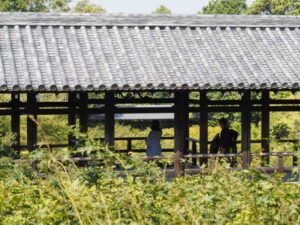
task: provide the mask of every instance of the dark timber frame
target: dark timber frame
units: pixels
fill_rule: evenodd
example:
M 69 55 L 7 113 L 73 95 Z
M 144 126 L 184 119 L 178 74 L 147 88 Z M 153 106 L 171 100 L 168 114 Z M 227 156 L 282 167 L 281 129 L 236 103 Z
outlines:
M 200 104 L 201 109 L 200 110 L 200 140 L 202 140 L 200 143 L 200 153 L 203 154 L 208 154 L 208 112 L 207 108 L 208 106 L 207 101 L 207 97 L 206 92 L 200 92 Z M 202 164 L 207 163 L 207 158 L 201 158 L 200 161 L 201 166 Z
M 300 111 L 300 100 L 280 100 L 270 99 L 270 91 L 265 90 L 261 91 L 261 99 L 257 100 L 251 100 L 251 91 L 246 91 L 238 92 L 242 95 L 241 100 L 212 100 L 208 99 L 207 95 L 209 91 L 197 91 L 199 94 L 199 99 L 189 99 L 189 90 L 179 90 L 177 91 L 168 91 L 168 93 L 172 93 L 174 97 L 164 98 L 159 98 L 141 97 L 140 93 L 148 91 L 132 91 L 134 97 L 128 98 L 124 97 L 129 91 L 120 91 L 98 92 L 103 98 L 89 98 L 89 92 L 67 92 L 68 100 L 63 102 L 40 102 L 36 99 L 39 93 L 35 92 L 23 93 L 19 92 L 15 93 L 11 93 L 11 98 L 10 102 L 4 103 L 0 103 L 0 115 L 11 115 L 11 131 L 16 134 L 16 143 L 13 147 L 18 150 L 26 148 L 31 151 L 35 149 L 37 144 L 37 125 L 32 119 L 38 120 L 38 115 L 54 115 L 52 114 L 68 115 L 68 125 L 72 126 L 76 126 L 76 118 L 79 118 L 79 126 L 81 132 L 87 132 L 88 128 L 88 115 L 95 113 L 105 114 L 105 131 L 104 140 L 110 149 L 114 149 L 115 137 L 115 131 L 114 126 L 115 124 L 114 113 L 144 113 L 167 112 L 173 112 L 175 116 L 174 125 L 174 150 L 178 159 L 184 158 L 188 151 L 188 141 L 189 133 L 188 118 L 190 112 L 196 112 L 200 113 L 200 140 L 196 143 L 200 143 L 200 164 L 207 163 L 208 157 L 201 157 L 209 154 L 208 147 L 209 143 L 208 136 L 208 112 L 241 112 L 241 122 L 242 126 L 241 139 L 241 153 L 243 157 L 243 168 L 247 168 L 251 160 L 251 143 L 261 143 L 263 153 L 270 153 L 269 141 L 270 125 L 270 112 L 275 111 Z M 262 123 L 261 130 L 261 140 L 252 141 L 250 136 L 251 112 L 255 111 L 261 112 Z M 27 115 L 27 145 L 20 146 L 20 115 Z M 151 106 L 140 108 L 121 108 L 116 106 L 119 104 L 173 104 L 173 107 L 151 107 Z M 73 146 L 73 141 L 74 137 L 69 136 L 67 144 L 60 144 L 56 146 Z M 178 161 L 175 165 L 175 171 L 179 175 L 183 165 Z M 26 94 L 27 101 L 21 101 L 20 94 Z M 104 106 L 99 108 L 89 107 L 92 104 L 98 104 Z M 264 156 L 264 164 L 268 164 L 269 156 Z M 131 147 L 131 139 L 128 143 L 130 151 L 134 151 Z M 289 140 L 293 143 L 297 140 Z M 193 154 L 197 151 L 193 149 Z M 196 142 L 193 145 L 195 149 Z
M 36 93 L 28 93 L 27 96 L 27 104 L 26 108 L 27 112 L 27 143 L 28 149 L 29 151 L 33 151 L 36 146 L 37 142 L 37 125 L 33 119 L 37 120 L 37 98 Z M 21 134 L 17 134 L 18 137 Z

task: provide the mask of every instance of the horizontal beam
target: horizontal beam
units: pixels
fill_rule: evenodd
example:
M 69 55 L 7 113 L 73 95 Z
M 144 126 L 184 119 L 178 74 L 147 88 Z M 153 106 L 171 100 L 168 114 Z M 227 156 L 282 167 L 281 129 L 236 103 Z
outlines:
M 115 140 L 118 141 L 133 140 L 144 140 L 148 137 L 116 137 Z M 173 137 L 161 137 L 162 140 L 172 140 L 175 138 Z M 105 141 L 104 140 L 104 138 L 93 138 L 93 140 Z
M 115 113 L 174 113 L 174 106 L 168 107 L 155 107 L 151 106 L 139 107 L 115 107 Z M 66 107 L 64 108 L 54 108 L 56 109 L 48 108 L 38 108 L 36 112 L 39 115 L 60 115 L 69 113 L 68 108 L 68 102 L 42 102 L 38 103 L 38 107 Z M 200 107 L 189 107 L 189 112 L 198 112 L 202 111 L 211 112 L 242 112 L 242 108 L 239 106 L 228 106 L 208 107 L 203 109 L 200 105 Z M 292 111 L 300 111 L 300 106 L 293 106 L 289 105 L 285 106 L 273 106 L 266 107 L 260 106 L 251 106 L 250 109 L 252 111 L 267 111 L 274 112 L 287 111 L 285 112 Z M 0 110 L 0 115 L 11 115 L 15 113 L 22 115 L 27 114 L 26 107 L 26 103 L 17 104 L 20 107 L 24 107 L 14 111 L 13 112 L 11 108 L 16 105 L 9 103 L 0 103 L 3 109 Z M 88 108 L 87 111 L 90 114 L 104 114 L 105 110 L 104 106 L 100 108 Z M 75 108 L 74 113 L 78 114 L 79 110 Z M 288 103 L 291 104 L 291 102 Z
M 123 98 L 125 99 L 117 99 L 115 100 L 116 104 L 120 104 L 135 103 L 158 103 L 156 104 L 163 103 L 174 103 L 174 99 L 172 98 L 145 98 L 137 99 L 139 98 L 133 99 L 129 99 Z
M 63 148 L 68 147 L 68 144 L 49 144 L 49 146 L 51 149 L 56 148 Z M 39 145 L 35 146 L 35 148 L 48 148 L 48 146 L 46 145 Z M 18 147 L 22 150 L 23 149 L 28 149 L 28 146 L 26 145 L 20 145 L 20 147 Z
M 162 112 L 160 113 L 166 112 L 164 113 L 170 112 L 174 112 L 174 108 L 172 107 L 148 107 L 138 108 L 134 107 L 132 108 L 116 108 L 115 111 L 117 113 L 158 113 Z
M 116 99 L 116 104 L 132 104 L 137 103 L 144 104 L 151 103 L 155 104 L 164 103 L 174 103 L 174 98 L 138 98 L 128 99 L 124 98 L 122 99 Z M 67 107 L 68 105 L 68 101 L 50 101 L 52 102 L 46 101 L 41 101 L 37 102 L 38 106 L 43 107 Z M 240 105 L 242 102 L 242 100 L 207 100 L 208 105 Z M 270 99 L 269 102 L 271 104 L 283 104 L 281 105 L 288 104 L 288 105 L 295 104 L 300 104 L 300 99 Z M 88 104 L 103 104 L 103 106 L 105 102 L 104 99 L 88 99 Z M 0 104 L 0 108 L 7 108 L 11 107 L 13 103 L 9 101 L 7 102 L 1 102 Z M 195 99 L 189 99 L 189 103 L 192 104 L 201 104 L 201 100 Z M 252 105 L 258 104 L 262 104 L 264 100 L 260 99 L 262 100 L 251 100 L 250 103 Z M 26 102 L 21 102 L 21 101 L 17 104 L 21 107 L 26 107 Z M 79 103 L 77 100 L 76 102 L 77 106 Z
M 146 153 L 146 149 L 132 149 L 130 150 L 125 149 L 121 150 L 115 150 L 116 152 L 123 153 L 133 152 L 140 153 Z M 174 152 L 174 149 L 173 148 L 170 148 L 166 149 L 162 149 L 162 152 Z

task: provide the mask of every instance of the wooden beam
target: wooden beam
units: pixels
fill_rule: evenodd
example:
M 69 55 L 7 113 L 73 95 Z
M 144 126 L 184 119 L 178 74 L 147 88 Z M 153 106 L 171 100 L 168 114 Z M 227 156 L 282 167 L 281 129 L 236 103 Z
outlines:
M 129 104 L 136 103 L 136 104 L 140 103 L 144 104 L 145 103 L 150 103 L 154 104 L 165 103 L 173 103 L 174 101 L 174 99 L 172 98 L 134 98 L 132 99 L 115 99 L 115 102 L 121 104 Z
M 261 125 L 261 139 L 263 140 L 261 144 L 262 150 L 262 152 L 267 153 L 269 153 L 269 148 L 270 148 L 269 144 L 270 130 L 270 119 L 269 102 L 270 98 L 269 93 L 269 91 L 263 91 L 262 94 L 262 107 L 263 109 L 261 113 L 262 114 L 261 119 L 262 120 Z M 269 164 L 269 157 L 263 157 L 262 165 L 266 164 L 265 163 Z
M 172 107 L 154 107 L 148 106 L 150 107 L 143 107 L 121 108 L 116 108 L 113 110 L 117 113 L 160 113 L 158 112 L 164 113 L 173 112 L 174 110 L 174 108 Z
M 241 110 L 242 109 L 238 106 L 230 107 L 232 106 L 226 106 L 224 107 L 208 107 L 204 108 L 205 111 L 210 112 L 240 112 Z M 189 112 L 199 112 L 203 111 L 202 106 L 198 107 L 191 107 L 189 108 Z
M 201 91 L 203 92 L 200 92 L 200 102 L 201 107 L 200 112 L 200 154 L 208 154 L 208 114 L 207 107 L 208 101 L 207 96 L 205 91 Z M 206 164 L 206 166 L 208 162 L 207 158 L 201 158 L 200 161 L 200 165 Z
M 76 94 L 74 93 L 69 93 L 68 96 L 68 126 L 74 127 L 75 129 L 76 125 Z M 68 138 L 68 146 L 73 147 L 75 143 L 74 142 L 75 137 L 73 135 L 69 135 Z
M 80 132 L 85 133 L 88 131 L 88 103 L 87 105 L 88 97 L 88 93 L 84 92 L 79 94 L 79 116 Z
M 271 106 L 270 110 L 273 108 L 277 111 L 283 110 L 284 111 L 294 111 L 292 110 L 298 111 L 300 107 L 300 100 L 296 99 L 284 99 L 280 100 L 274 99 L 270 99 L 269 104 L 278 106 Z M 220 111 L 224 109 L 228 110 L 228 109 L 232 108 L 235 110 L 239 110 L 238 104 L 239 106 L 242 101 L 240 100 L 208 100 L 208 107 L 212 110 L 216 108 Z M 123 104 L 132 103 L 142 103 L 140 104 L 148 103 L 152 103 L 156 104 L 161 103 L 173 103 L 175 99 L 171 98 L 164 101 L 159 99 L 119 99 L 114 102 L 117 103 Z M 38 107 L 48 107 L 46 108 L 55 107 L 62 107 L 67 108 L 69 103 L 67 102 L 37 102 Z M 88 104 L 105 104 L 104 99 L 88 99 Z M 0 103 L 0 108 L 5 109 L 11 107 L 12 102 L 7 102 L 3 103 Z M 262 100 L 251 100 L 251 105 L 262 105 Z M 191 104 L 200 104 L 200 100 L 193 99 L 188 101 Z M 260 106 L 256 106 L 251 108 L 260 111 L 262 107 Z M 19 105 L 21 107 L 26 107 L 26 103 L 20 102 Z M 198 107 L 190 107 L 191 110 Z M 211 106 L 219 106 L 219 107 L 209 107 Z
M 13 146 L 13 148 L 17 151 L 19 151 L 20 141 L 20 115 L 19 108 L 20 98 L 20 94 L 18 93 L 12 93 L 11 96 L 11 106 L 12 110 L 11 119 L 11 132 L 15 134 L 16 135 L 15 139 L 15 143 Z
M 180 158 L 182 158 L 184 154 L 187 154 L 188 144 L 187 140 L 185 139 L 189 137 L 188 117 L 189 119 L 188 108 L 188 104 L 189 92 L 187 91 L 177 91 L 174 96 L 175 104 L 175 113 L 174 118 L 175 116 L 174 127 L 174 149 L 177 157 L 176 158 L 174 167 L 175 173 L 178 177 L 180 175 L 183 168 L 182 167 Z
M 37 124 L 28 116 L 33 116 L 36 121 L 37 119 L 37 102 L 36 93 L 28 93 L 27 96 L 27 108 L 26 106 L 27 114 L 27 143 L 28 149 L 29 151 L 33 151 L 37 143 Z
M 110 92 L 109 92 L 105 94 L 105 138 L 105 142 L 109 147 L 110 149 L 114 149 L 115 129 L 115 120 L 114 116 L 115 112 L 115 100 L 114 93 Z
M 251 105 L 250 103 L 251 93 L 250 91 L 246 91 L 244 92 L 243 92 L 241 108 L 242 110 L 241 114 L 242 132 L 241 138 L 242 142 L 241 147 L 243 155 L 243 168 L 248 168 L 250 164 L 250 143 L 251 137 L 250 133 L 251 123 L 251 110 L 250 112 Z

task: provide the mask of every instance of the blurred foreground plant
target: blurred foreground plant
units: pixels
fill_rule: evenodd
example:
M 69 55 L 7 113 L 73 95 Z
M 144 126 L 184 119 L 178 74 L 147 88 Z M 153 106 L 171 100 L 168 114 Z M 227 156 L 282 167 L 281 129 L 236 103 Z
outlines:
M 37 171 L 33 171 L 24 161 L 13 161 L 8 158 L 0 160 L 0 218 L 1 224 L 124 224 L 300 224 L 300 185 L 296 183 L 282 183 L 280 175 L 269 176 L 255 170 L 229 171 L 225 166 L 219 165 L 212 170 L 198 175 L 173 178 L 165 175 L 155 162 L 145 162 L 136 156 L 114 153 L 100 143 L 74 132 L 80 140 L 73 150 L 55 151 L 36 150 L 29 155 L 32 160 L 38 160 Z M 83 167 L 77 167 L 74 162 L 66 160 L 74 154 L 81 154 L 94 160 Z M 36 175 L 43 172 L 43 176 Z

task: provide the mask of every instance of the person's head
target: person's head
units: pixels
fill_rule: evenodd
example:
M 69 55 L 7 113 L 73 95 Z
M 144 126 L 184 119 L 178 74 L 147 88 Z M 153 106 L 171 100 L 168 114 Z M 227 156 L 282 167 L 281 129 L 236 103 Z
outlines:
M 152 122 L 151 129 L 154 130 L 160 130 L 160 124 L 158 120 L 153 120 Z
M 220 128 L 224 128 L 228 126 L 228 120 L 227 119 L 222 117 L 223 118 L 219 119 L 219 125 L 222 127 Z

